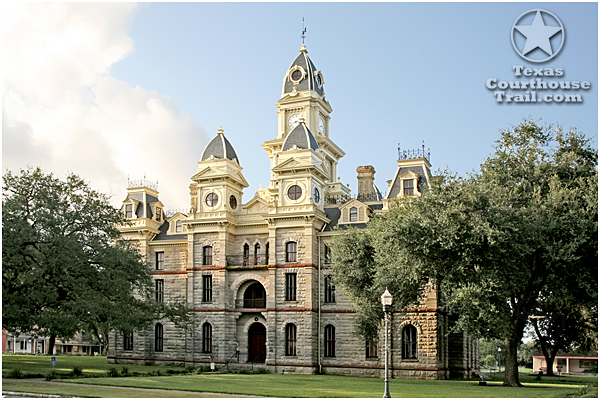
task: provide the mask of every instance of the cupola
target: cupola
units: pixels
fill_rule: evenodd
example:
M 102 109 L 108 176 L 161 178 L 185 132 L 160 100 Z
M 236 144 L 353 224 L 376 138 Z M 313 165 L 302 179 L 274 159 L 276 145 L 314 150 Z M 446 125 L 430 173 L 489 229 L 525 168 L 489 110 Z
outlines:
M 201 161 L 212 159 L 228 159 L 236 162 L 239 166 L 239 160 L 237 155 L 233 147 L 226 137 L 225 137 L 223 128 L 220 127 L 216 136 L 209 142 L 205 148 L 201 158 Z
M 289 93 L 309 90 L 313 90 L 320 95 L 324 95 L 324 90 L 323 86 L 324 82 L 322 74 L 314 65 L 307 54 L 308 52 L 304 44 L 300 48 L 300 53 L 292 63 L 283 79 L 283 83 L 282 96 Z
M 304 118 L 300 118 L 299 122 L 296 126 L 287 136 L 282 146 L 282 151 L 297 149 L 308 149 L 317 150 L 319 147 L 315 138 L 311 131 L 310 131 L 306 125 Z

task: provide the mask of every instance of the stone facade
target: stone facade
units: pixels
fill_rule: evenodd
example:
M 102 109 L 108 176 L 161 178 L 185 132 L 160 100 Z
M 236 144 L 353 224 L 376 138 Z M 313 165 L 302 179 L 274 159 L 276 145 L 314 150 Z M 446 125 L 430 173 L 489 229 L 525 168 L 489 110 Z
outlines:
M 341 229 L 366 226 L 372 213 L 386 212 L 393 197 L 422 195 L 427 189 L 431 166 L 424 151 L 415 157 L 399 157 L 397 169 L 385 196 L 373 185 L 375 170 L 371 165 L 358 167 L 359 195 L 353 198 L 337 176 L 337 164 L 344 153 L 330 138 L 329 125 L 331 107 L 325 98 L 321 72 L 316 69 L 303 46 L 285 75 L 282 95 L 277 104 L 278 130 L 276 138 L 263 143 L 271 164 L 270 185 L 257 192 L 249 202 L 242 204 L 243 191 L 247 186 L 237 154 L 221 128 L 206 147 L 190 186 L 191 210 L 168 215 L 158 197 L 158 190 L 145 182 L 130 183 L 122 211 L 131 223 L 120 228 L 124 238 L 139 242 L 139 247 L 153 266 L 158 301 L 185 299 L 196 315 L 196 324 L 185 332 L 166 320 L 157 321 L 144 332 L 133 332 L 133 341 L 126 340 L 122 332 L 113 332 L 109 361 L 117 363 L 149 363 L 199 366 L 214 362 L 218 368 L 234 368 L 249 365 L 264 367 L 279 373 L 324 373 L 381 377 L 384 372 L 384 332 L 370 344 L 353 334 L 353 305 L 341 291 L 328 284 L 329 262 L 327 245 Z M 393 378 L 445 379 L 454 376 L 469 376 L 477 366 L 477 343 L 462 333 L 449 333 L 449 318 L 432 286 L 422 303 L 409 310 L 394 310 L 391 319 L 391 374 Z

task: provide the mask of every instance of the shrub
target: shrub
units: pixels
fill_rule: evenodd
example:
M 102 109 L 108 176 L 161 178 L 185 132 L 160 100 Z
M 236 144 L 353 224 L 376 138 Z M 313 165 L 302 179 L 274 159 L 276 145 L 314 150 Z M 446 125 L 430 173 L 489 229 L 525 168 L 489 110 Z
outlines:
M 107 377 L 118 377 L 119 375 L 119 373 L 116 368 L 112 367 L 107 371 Z
M 77 377 L 81 377 L 82 375 L 82 368 L 78 367 L 73 367 L 72 371 L 72 375 Z
M 270 371 L 264 368 L 259 368 L 257 369 L 252 371 L 251 373 L 254 374 L 266 374 L 270 373 Z
M 147 361 L 145 361 L 144 364 L 146 366 L 152 366 L 153 364 L 153 362 L 149 360 Z
M 121 375 L 124 376 L 128 376 L 129 374 L 128 367 L 122 367 L 121 370 Z
M 57 378 L 58 377 L 55 371 L 53 369 L 53 371 L 46 375 L 45 378 L 46 381 L 50 381 Z
M 162 374 L 160 369 L 158 369 L 154 371 L 154 375 L 157 376 L 161 376 Z
M 22 371 L 18 369 L 14 369 L 9 372 L 8 378 L 15 379 L 21 379 L 24 377 Z
M 236 373 L 241 374 L 250 374 L 251 372 L 251 371 L 245 368 L 242 368 L 236 371 L 238 372 Z

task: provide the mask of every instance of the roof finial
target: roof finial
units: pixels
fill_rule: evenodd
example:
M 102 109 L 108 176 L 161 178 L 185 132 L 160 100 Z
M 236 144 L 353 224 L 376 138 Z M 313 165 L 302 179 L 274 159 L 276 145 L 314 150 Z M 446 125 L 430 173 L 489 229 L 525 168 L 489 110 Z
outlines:
M 224 131 L 221 125 L 218 130 L 218 134 L 219 134 L 223 135 L 224 133 Z
M 302 19 L 303 24 L 303 28 L 302 32 L 301 37 L 303 41 L 303 47 L 305 43 L 304 43 L 306 35 L 306 28 L 304 24 L 304 16 Z

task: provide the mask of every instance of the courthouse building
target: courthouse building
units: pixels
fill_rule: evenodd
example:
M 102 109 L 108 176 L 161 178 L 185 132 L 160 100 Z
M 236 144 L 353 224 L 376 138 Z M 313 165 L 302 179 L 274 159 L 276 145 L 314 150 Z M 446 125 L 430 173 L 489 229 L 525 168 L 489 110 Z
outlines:
M 384 196 L 374 185 L 374 167 L 358 166 L 358 194 L 353 196 L 337 176 L 337 164 L 346 153 L 335 143 L 335 133 L 329 130 L 331 107 L 325 97 L 323 76 L 310 59 L 303 44 L 300 53 L 285 72 L 281 96 L 277 103 L 278 130 L 261 145 L 270 161 L 270 183 L 246 203 L 242 203 L 243 190 L 249 186 L 242 173 L 242 164 L 251 160 L 240 160 L 234 147 L 221 128 L 199 156 L 197 173 L 190 178 L 190 209 L 183 212 L 167 213 L 155 186 L 145 181 L 130 181 L 122 210 L 130 224 L 119 228 L 125 238 L 135 241 L 152 265 L 157 301 L 185 298 L 197 317 L 197 324 L 187 331 L 178 328 L 167 320 L 158 320 L 145 331 L 113 332 L 109 361 L 120 363 L 147 363 L 202 366 L 214 362 L 217 368 L 262 367 L 278 373 L 319 373 L 382 376 L 384 367 L 383 334 L 368 341 L 353 335 L 353 306 L 341 290 L 336 289 L 330 277 L 329 243 L 334 235 L 349 227 L 364 228 L 373 214 L 386 212 L 391 201 L 400 196 L 420 196 L 427 190 L 430 174 L 429 156 L 424 148 L 409 152 L 399 152 L 397 171 L 389 171 L 391 180 Z M 391 342 L 391 376 L 437 379 L 470 375 L 477 368 L 478 344 L 464 333 L 449 333 L 450 317 L 438 300 L 438 292 L 432 288 L 422 303 L 409 310 L 396 310 L 392 317 Z

